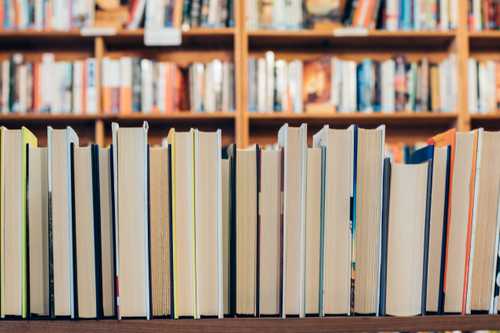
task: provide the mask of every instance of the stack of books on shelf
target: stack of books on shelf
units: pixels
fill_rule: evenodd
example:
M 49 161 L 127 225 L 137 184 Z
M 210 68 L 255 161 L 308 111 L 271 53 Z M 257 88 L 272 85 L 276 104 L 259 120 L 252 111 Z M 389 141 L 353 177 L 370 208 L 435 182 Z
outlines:
M 206 63 L 194 62 L 186 68 L 182 68 L 171 62 L 154 61 L 149 59 L 133 57 L 122 57 L 118 59 L 104 58 L 102 63 L 103 111 L 106 114 L 118 113 L 127 114 L 134 112 L 154 113 L 170 113 L 182 110 L 196 112 L 234 111 L 235 103 L 234 68 L 233 63 L 216 59 Z
M 308 147 L 307 125 L 280 127 L 275 146 L 263 149 L 256 145 L 247 148 L 221 147 L 221 131 L 170 130 L 161 147 L 148 145 L 148 124 L 124 129 L 113 123 L 110 147 L 80 146 L 77 133 L 70 129 L 47 129 L 48 147 L 37 147 L 37 139 L 28 129 L 12 130 L 0 127 L 0 178 L 1 278 L 1 318 L 194 318 L 234 316 L 262 316 L 291 317 L 342 315 L 376 315 L 409 316 L 442 313 L 497 313 L 500 275 L 499 247 L 500 219 L 500 132 L 450 130 L 430 138 L 426 145 L 411 152 L 403 164 L 384 157 L 385 127 L 334 129 L 326 125 L 313 135 L 312 146 Z
M 314 59 L 287 61 L 275 58 L 275 54 L 269 50 L 262 58 L 250 57 L 249 62 L 248 89 L 249 103 L 248 107 L 250 112 L 291 112 L 296 113 L 311 112 L 404 112 L 454 112 L 456 108 L 457 91 L 456 58 L 453 54 L 439 63 L 432 63 L 425 57 L 417 61 L 409 61 L 403 55 L 382 61 L 367 59 L 362 61 L 346 60 L 335 57 L 322 57 Z
M 73 29 L 79 29 L 97 27 L 104 27 L 136 29 L 144 26 L 153 28 L 170 27 L 188 29 L 192 27 L 203 27 L 210 28 L 234 26 L 234 17 L 233 0 L 172 0 L 168 1 L 148 0 L 105 1 L 91 0 L 56 0 L 22 1 L 6 0 L 1 2 L 0 17 L 0 29 L 33 30 L 50 30 L 67 31 Z
M 98 110 L 99 100 L 96 71 L 98 65 L 96 59 L 90 58 L 70 61 L 56 60 L 53 54 L 41 54 L 41 59 L 33 60 L 26 59 L 22 54 L 14 54 L 10 58 L 1 61 L 0 76 L 0 113 L 43 113 L 47 112 L 55 114 L 63 113 L 68 114 L 96 114 Z
M 249 30 L 260 29 L 300 29 L 304 28 L 327 29 L 343 26 L 366 29 L 383 29 L 391 31 L 404 30 L 448 30 L 457 28 L 458 14 L 458 1 L 450 0 L 432 0 L 428 1 L 412 0 L 363 0 L 329 1 L 295 0 L 288 1 L 282 0 L 260 0 L 258 1 L 246 1 L 247 19 L 247 25 Z
M 491 30 L 495 30 L 500 29 L 500 2 L 493 0 L 468 0 L 469 5 L 468 20 L 469 28 L 474 31 Z
M 494 113 L 500 110 L 500 61 L 489 60 L 483 61 L 470 58 L 468 62 L 468 98 L 469 106 L 468 108 L 470 113 Z

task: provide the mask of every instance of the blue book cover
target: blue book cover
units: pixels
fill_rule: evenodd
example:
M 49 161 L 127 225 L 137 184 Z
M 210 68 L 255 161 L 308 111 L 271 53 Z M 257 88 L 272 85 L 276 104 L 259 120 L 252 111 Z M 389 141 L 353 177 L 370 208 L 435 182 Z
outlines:
M 405 30 L 411 30 L 412 28 L 411 15 L 412 8 L 411 7 L 411 1 L 407 0 L 400 0 L 400 8 L 399 6 L 400 12 L 400 29 Z
M 372 95 L 374 88 L 374 79 L 372 74 L 372 70 L 373 62 L 369 59 L 364 59 L 362 63 L 358 65 L 357 70 L 357 94 L 358 98 L 357 103 L 357 107 L 358 111 L 363 112 L 369 112 L 373 111 L 372 100 Z

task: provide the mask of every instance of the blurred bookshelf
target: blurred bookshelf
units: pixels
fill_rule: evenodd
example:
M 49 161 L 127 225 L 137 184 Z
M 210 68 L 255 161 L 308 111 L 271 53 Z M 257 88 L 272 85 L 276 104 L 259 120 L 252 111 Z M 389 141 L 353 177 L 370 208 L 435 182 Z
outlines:
M 284 122 L 295 123 L 306 122 L 313 128 L 326 124 L 341 127 L 345 127 L 352 123 L 368 127 L 386 124 L 389 141 L 415 142 L 451 127 L 466 130 L 480 126 L 487 128 L 500 128 L 500 116 L 496 112 L 469 114 L 467 92 L 468 78 L 467 62 L 470 57 L 487 60 L 500 60 L 500 30 L 469 30 L 469 14 L 468 1 L 458 1 L 457 29 L 446 30 L 394 31 L 370 29 L 359 32 L 343 31 L 341 26 L 330 29 L 302 29 L 294 30 L 248 29 L 246 2 L 234 1 L 234 27 L 199 27 L 182 30 L 182 45 L 149 47 L 144 45 L 145 28 L 116 30 L 111 33 L 97 33 L 88 35 L 77 29 L 66 31 L 42 30 L 0 30 L 0 60 L 18 51 L 27 59 L 40 59 L 42 52 L 53 52 L 55 59 L 70 60 L 92 57 L 99 61 L 105 58 L 119 58 L 123 56 L 146 57 L 161 61 L 171 61 L 183 66 L 196 61 L 204 62 L 216 59 L 220 59 L 234 62 L 235 112 L 220 111 L 207 113 L 184 110 L 166 114 L 139 113 L 131 115 L 105 115 L 102 111 L 102 93 L 99 98 L 98 112 L 94 115 L 50 114 L 0 114 L 0 124 L 12 127 L 23 125 L 31 126 L 38 135 L 44 136 L 44 127 L 48 125 L 58 126 L 67 125 L 77 127 L 84 136 L 83 142 L 96 142 L 101 144 L 109 142 L 110 122 L 115 121 L 124 124 L 137 124 L 142 120 L 149 120 L 152 141 L 157 143 L 156 132 L 163 137 L 170 127 L 210 129 L 220 127 L 224 134 L 223 143 L 236 142 L 241 148 L 255 142 L 265 144 L 274 142 L 273 132 Z M 456 56 L 457 86 L 456 109 L 448 112 L 343 113 L 336 111 L 317 113 L 254 113 L 248 111 L 248 59 L 252 56 L 262 56 L 267 49 L 273 51 L 278 59 L 310 59 L 323 55 L 330 55 L 358 61 L 368 57 L 377 60 L 384 60 L 396 55 L 403 55 L 412 61 L 426 57 L 433 61 L 440 61 L 452 54 Z M 97 90 L 102 92 L 101 69 L 97 70 Z

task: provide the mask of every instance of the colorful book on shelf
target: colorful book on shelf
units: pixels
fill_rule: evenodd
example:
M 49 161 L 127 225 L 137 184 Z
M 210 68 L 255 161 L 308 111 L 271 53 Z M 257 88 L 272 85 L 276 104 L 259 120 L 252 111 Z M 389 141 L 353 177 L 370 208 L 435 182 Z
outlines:
M 320 59 L 304 61 L 303 66 L 303 88 L 302 88 L 305 107 L 305 112 L 327 112 L 332 110 L 331 99 L 331 79 L 332 73 L 331 62 L 329 58 L 322 58 Z

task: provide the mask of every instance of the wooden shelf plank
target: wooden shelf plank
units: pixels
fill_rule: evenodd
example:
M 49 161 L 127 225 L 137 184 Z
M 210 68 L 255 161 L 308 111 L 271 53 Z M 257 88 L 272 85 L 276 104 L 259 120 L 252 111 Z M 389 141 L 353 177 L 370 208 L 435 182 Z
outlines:
M 187 111 L 183 112 L 176 112 L 168 114 L 149 113 L 149 114 L 140 113 L 136 113 L 127 115 L 108 115 L 104 116 L 104 120 L 123 120 L 142 121 L 140 120 L 149 121 L 201 121 L 205 122 L 210 121 L 214 121 L 214 122 L 226 120 L 234 120 L 235 116 L 235 112 L 215 112 L 211 113 L 199 112 L 194 112 Z
M 448 316 L 394 317 L 337 317 L 296 319 L 260 318 L 214 319 L 192 320 L 124 320 L 120 321 L 114 320 L 90 321 L 4 321 L 0 322 L 0 332 L 16 332 L 35 333 L 48 332 L 57 333 L 70 332 L 74 333 L 93 332 L 113 333 L 126 332 L 173 332 L 177 333 L 202 331 L 206 333 L 217 332 L 234 333 L 267 332 L 315 332 L 319 333 L 334 332 L 396 331 L 433 331 L 456 330 L 466 331 L 479 330 L 491 330 L 500 329 L 500 316 L 480 315 L 458 316 L 450 315 Z
M 297 114 L 273 112 L 274 113 L 249 113 L 249 118 L 251 123 L 258 123 L 287 122 L 316 122 L 336 122 L 344 124 L 348 123 L 361 124 L 359 125 L 368 124 L 384 123 L 390 125 L 404 124 L 409 125 L 421 124 L 425 123 L 430 125 L 435 124 L 439 125 L 448 124 L 452 125 L 457 119 L 458 115 L 455 113 L 420 113 L 412 112 L 390 113 L 310 113 Z
M 319 47 L 324 46 L 356 48 L 367 48 L 375 46 L 379 49 L 383 48 L 420 49 L 423 47 L 432 47 L 440 49 L 438 50 L 446 49 L 454 39 L 456 35 L 454 31 L 396 31 L 374 30 L 368 31 L 366 35 L 334 35 L 334 31 L 322 30 L 256 30 L 248 32 L 249 43 L 250 49 L 255 48 L 299 48 L 315 46 Z
M 473 31 L 469 32 L 468 37 L 469 35 L 469 41 L 471 52 L 484 50 L 491 51 L 496 51 L 500 50 L 500 30 L 487 30 L 483 31 Z

